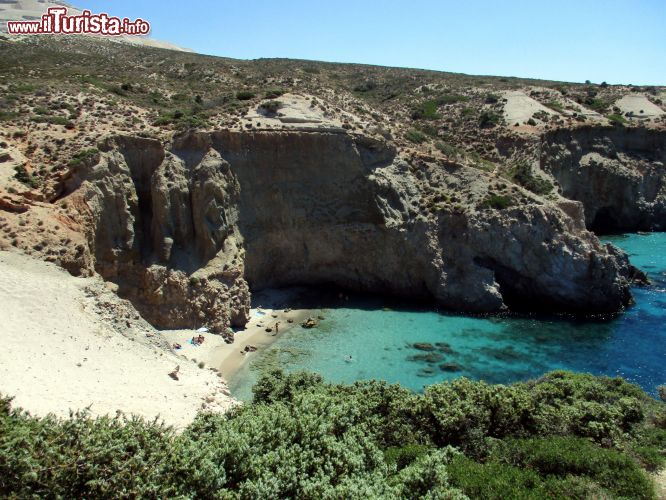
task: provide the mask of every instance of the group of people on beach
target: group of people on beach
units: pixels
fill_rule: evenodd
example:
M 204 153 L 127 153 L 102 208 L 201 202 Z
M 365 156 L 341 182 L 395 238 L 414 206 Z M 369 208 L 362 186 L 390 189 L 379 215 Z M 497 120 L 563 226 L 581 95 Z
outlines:
M 199 335 L 192 337 L 190 343 L 195 346 L 199 346 L 204 343 L 205 338 L 203 335 L 199 334 Z M 182 349 L 182 345 L 179 343 L 173 343 L 172 347 L 175 351 L 176 350 Z

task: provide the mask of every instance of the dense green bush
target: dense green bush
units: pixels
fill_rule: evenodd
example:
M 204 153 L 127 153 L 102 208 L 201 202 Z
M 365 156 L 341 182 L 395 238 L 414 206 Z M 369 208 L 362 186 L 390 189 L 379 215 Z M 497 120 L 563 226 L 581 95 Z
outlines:
M 447 156 L 454 157 L 461 154 L 461 150 L 457 147 L 442 141 L 438 141 L 435 143 L 435 147 Z
M 553 189 L 553 184 L 549 181 L 536 176 L 533 173 L 532 168 L 527 162 L 521 162 L 516 165 L 511 173 L 512 179 L 525 188 L 536 194 L 542 195 L 550 193 Z
M 73 155 L 68 164 L 71 167 L 77 167 L 92 161 L 97 158 L 99 154 L 99 150 L 96 148 L 88 148 L 79 151 Z
M 562 478 L 572 475 L 587 477 L 617 496 L 627 498 L 652 498 L 653 494 L 650 482 L 646 475 L 632 459 L 615 450 L 603 449 L 582 438 L 562 437 L 552 437 L 547 439 L 542 438 L 534 439 L 511 440 L 505 441 L 497 454 L 505 463 L 524 469 L 533 470 L 544 476 L 554 476 Z
M 265 113 L 269 115 L 275 115 L 282 106 L 282 102 L 275 100 L 270 100 L 264 102 L 260 104 L 259 108 Z
M 501 120 L 501 116 L 493 111 L 489 110 L 482 112 L 479 118 L 479 128 L 491 128 L 496 126 L 500 124 Z
M 483 209 L 496 209 L 500 210 L 505 209 L 513 205 L 512 199 L 508 195 L 491 194 L 480 203 L 479 207 Z
M 621 114 L 617 113 L 613 113 L 608 116 L 609 121 L 613 124 L 619 126 L 624 125 L 628 122 L 627 121 Z
M 428 140 L 427 136 L 423 133 L 417 130 L 412 130 L 405 132 L 405 138 L 409 141 L 416 144 L 420 144 Z
M 255 93 L 251 91 L 248 91 L 244 90 L 242 91 L 238 91 L 236 94 L 236 98 L 239 100 L 249 100 L 255 97 Z
M 433 120 L 441 118 L 441 115 L 437 112 L 438 106 L 438 102 L 434 100 L 430 100 L 421 103 L 415 107 L 412 113 L 412 119 L 419 120 L 417 119 Z
M 344 385 L 326 384 L 319 375 L 266 372 L 254 388 L 254 401 L 225 415 L 202 414 L 180 435 L 156 422 L 119 418 L 91 419 L 81 413 L 64 422 L 50 417 L 38 420 L 10 407 L 9 400 L 0 398 L 0 496 L 50 497 L 349 498 L 491 498 L 654 498 L 652 487 L 638 463 L 657 465 L 663 461 L 666 432 L 652 426 L 649 416 L 662 411 L 664 405 L 648 397 L 637 387 L 618 379 L 554 372 L 532 382 L 503 386 L 461 379 L 431 386 L 420 396 L 396 385 L 373 381 Z
M 463 456 L 459 456 L 450 463 L 448 470 L 451 485 L 459 489 L 470 498 L 477 499 L 526 499 L 541 500 L 546 498 L 565 499 L 609 498 L 604 490 L 588 479 L 575 476 L 569 476 L 564 479 L 554 477 L 542 476 L 534 470 L 516 467 L 493 460 L 483 463 L 476 462 Z
M 275 99 L 279 97 L 285 93 L 284 89 L 274 88 L 272 89 L 268 89 L 265 93 L 264 97 L 267 99 Z
M 21 164 L 14 167 L 14 178 L 23 184 L 31 188 L 36 188 L 40 186 L 40 180 L 29 172 L 23 164 Z

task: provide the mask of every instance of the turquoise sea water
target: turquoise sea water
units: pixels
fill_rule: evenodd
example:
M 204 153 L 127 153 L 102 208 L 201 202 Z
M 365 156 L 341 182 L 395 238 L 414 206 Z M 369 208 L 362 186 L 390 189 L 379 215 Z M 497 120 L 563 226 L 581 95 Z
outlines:
M 604 238 L 629 253 L 632 263 L 647 272 L 653 283 L 649 287 L 633 289 L 636 305 L 614 319 L 600 320 L 577 320 L 559 317 L 474 317 L 440 313 L 430 310 L 400 309 L 378 297 L 355 297 L 317 312 L 324 317 L 319 328 L 308 330 L 296 327 L 285 333 L 266 352 L 256 354 L 230 382 L 232 393 L 241 399 L 250 400 L 251 388 L 262 368 L 278 365 L 289 371 L 305 370 L 319 373 L 331 382 L 350 382 L 372 378 L 395 382 L 416 391 L 421 391 L 425 385 L 462 376 L 494 383 L 509 383 L 536 377 L 556 368 L 622 377 L 640 385 L 653 395 L 657 385 L 666 383 L 666 232 L 644 235 L 631 234 Z M 430 343 L 433 350 L 421 350 L 414 347 L 414 343 Z

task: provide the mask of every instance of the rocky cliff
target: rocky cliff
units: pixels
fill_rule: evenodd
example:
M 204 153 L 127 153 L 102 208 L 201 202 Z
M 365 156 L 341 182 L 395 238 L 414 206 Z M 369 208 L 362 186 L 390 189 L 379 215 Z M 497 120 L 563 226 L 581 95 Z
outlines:
M 563 196 L 583 202 L 585 209 L 585 220 L 588 228 L 598 233 L 644 230 L 666 230 L 666 135 L 664 131 L 642 128 L 587 126 L 573 129 L 560 129 L 544 134 L 541 140 L 540 165 L 544 171 L 553 175 L 561 187 Z
M 98 273 L 119 285 L 119 293 L 130 300 L 157 327 L 191 327 L 206 323 L 223 333 L 229 325 L 244 325 L 249 311 L 249 289 L 291 285 L 334 285 L 342 288 L 429 299 L 454 310 L 489 312 L 512 308 L 591 312 L 616 312 L 630 300 L 627 259 L 601 243 L 583 227 L 580 206 L 551 203 L 522 191 L 516 197 L 522 201 L 502 210 L 484 205 L 495 181 L 490 173 L 425 157 L 404 159 L 386 142 L 341 130 L 312 130 L 184 133 L 164 147 L 158 141 L 134 137 L 115 137 L 105 142 L 98 157 L 76 169 L 67 181 L 66 196 L 87 207 L 90 246 Z M 458 194 L 465 198 L 454 206 L 434 202 Z

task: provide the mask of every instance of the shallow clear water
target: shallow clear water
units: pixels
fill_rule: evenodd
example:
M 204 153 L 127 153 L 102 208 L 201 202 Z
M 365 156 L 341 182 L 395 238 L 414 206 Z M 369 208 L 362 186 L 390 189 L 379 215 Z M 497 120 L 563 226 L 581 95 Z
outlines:
M 666 382 L 666 232 L 645 235 L 632 234 L 605 238 L 629 253 L 633 264 L 647 272 L 653 282 L 650 287 L 634 289 L 636 305 L 615 319 L 602 321 L 585 321 L 554 317 L 474 317 L 440 313 L 429 310 L 390 310 L 380 298 L 357 298 L 317 312 L 325 317 L 318 328 L 308 330 L 297 327 L 285 333 L 266 352 L 257 354 L 230 382 L 232 393 L 240 399 L 251 399 L 251 387 L 262 369 L 278 365 L 289 371 L 305 370 L 317 372 L 333 383 L 375 378 L 398 383 L 419 392 L 426 385 L 462 376 L 494 383 L 507 383 L 537 377 L 548 371 L 562 369 L 623 377 L 642 386 L 647 391 L 655 395 L 657 386 Z M 434 350 L 427 351 L 414 348 L 414 343 L 431 343 Z

